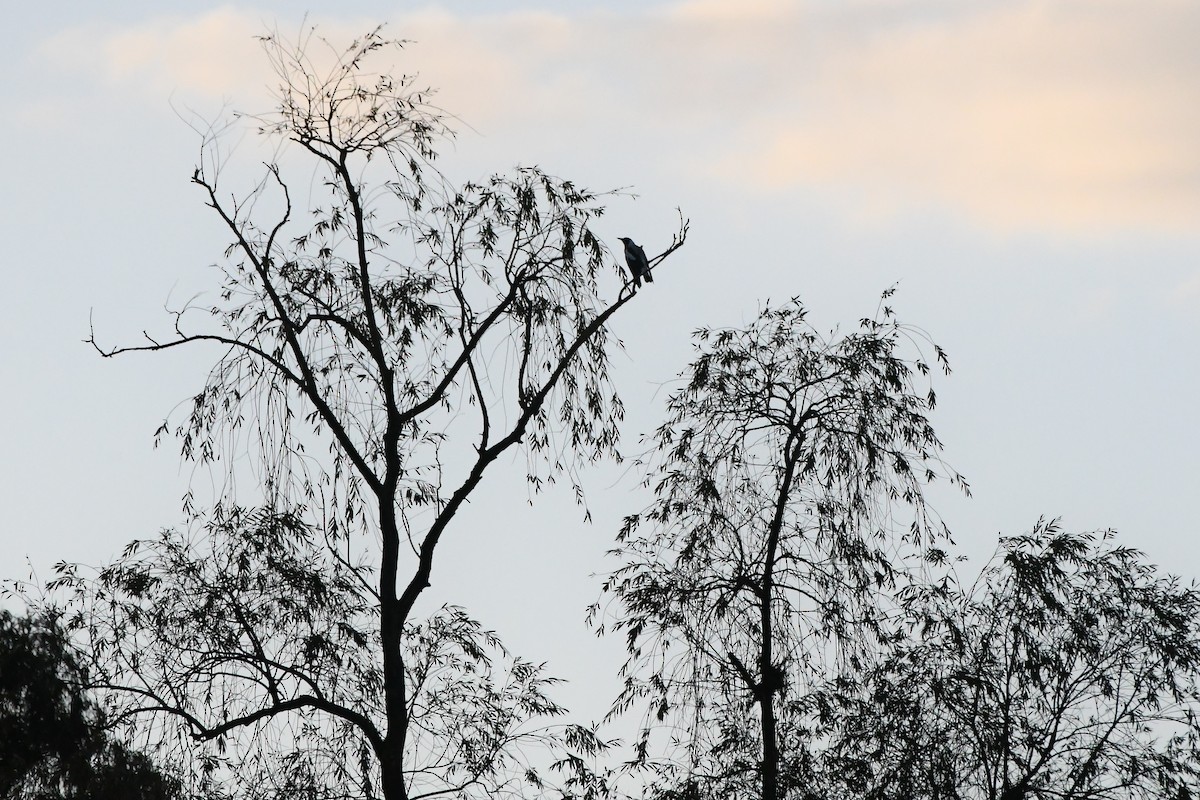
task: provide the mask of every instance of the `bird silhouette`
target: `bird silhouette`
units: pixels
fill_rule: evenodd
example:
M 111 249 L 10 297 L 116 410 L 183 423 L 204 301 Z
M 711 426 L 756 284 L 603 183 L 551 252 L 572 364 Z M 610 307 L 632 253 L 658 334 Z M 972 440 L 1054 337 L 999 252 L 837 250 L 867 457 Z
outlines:
M 634 281 L 635 287 L 640 287 L 642 277 L 648 283 L 653 281 L 649 263 L 644 250 L 631 239 L 627 237 L 619 237 L 624 245 L 624 253 L 627 265 Z

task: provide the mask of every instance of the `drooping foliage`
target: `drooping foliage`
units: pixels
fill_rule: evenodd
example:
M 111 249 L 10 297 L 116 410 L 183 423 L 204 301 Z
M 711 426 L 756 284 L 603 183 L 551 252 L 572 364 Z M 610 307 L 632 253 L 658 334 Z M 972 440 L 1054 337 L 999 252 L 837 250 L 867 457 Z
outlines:
M 840 716 L 839 740 L 823 769 L 831 784 L 846 795 L 881 800 L 912 798 L 1111 800 L 1200 797 L 1200 591 L 1154 568 L 1139 551 L 1115 544 L 1114 533 L 1082 534 L 1064 532 L 1056 522 L 1039 521 L 1030 534 L 1003 539 L 996 555 L 971 587 L 952 583 L 913 595 L 908 610 L 914 631 L 870 674 L 861 697 Z
M 746 328 L 697 332 L 698 356 L 668 401 L 668 420 L 655 434 L 651 479 L 656 497 L 647 512 L 627 518 L 616 554 L 625 562 L 604 585 L 617 607 L 609 626 L 624 634 L 629 652 L 626 684 L 613 712 L 644 702 L 651 708 L 636 759 L 659 768 L 659 789 L 690 797 L 794 797 L 817 743 L 814 731 L 828 690 L 870 658 L 894 633 L 892 595 L 904 576 L 903 553 L 941 560 L 935 544 L 945 534 L 925 504 L 923 486 L 941 473 L 940 444 L 927 417 L 937 398 L 924 382 L 933 364 L 949 371 L 944 352 L 895 319 L 888 306 L 852 334 L 824 337 L 808 323 L 806 308 L 795 302 L 766 310 Z M 665 757 L 655 763 L 653 730 L 667 725 Z M 932 349 L 934 361 L 926 360 L 921 345 Z
M 346 797 L 501 796 L 543 784 L 545 774 L 523 766 L 522 746 L 534 739 L 557 749 L 543 761 L 561 764 L 561 792 L 590 783 L 583 759 L 603 744 L 587 728 L 538 726 L 561 710 L 543 694 L 550 681 L 526 660 L 509 656 L 493 635 L 459 609 L 447 608 L 426 619 L 417 604 L 433 579 L 439 543 L 500 457 L 522 454 L 535 488 L 562 477 L 574 482 L 580 465 L 614 454 L 623 407 L 609 376 L 609 320 L 636 295 L 593 226 L 613 194 L 588 191 L 534 166 L 455 185 L 434 164 L 450 129 L 425 89 L 379 60 L 402 49 L 377 29 L 340 50 L 309 34 L 296 44 L 271 35 L 262 42 L 279 79 L 274 112 L 237 118 L 263 135 L 274 152 L 259 180 L 240 188 L 222 147 L 224 128 L 207 127 L 193 182 L 228 236 L 216 297 L 175 311 L 173 331 L 132 347 L 96 347 L 104 355 L 212 346 L 217 361 L 184 416 L 166 421 L 159 434 L 178 437 L 184 459 L 218 473 L 214 497 L 185 496 L 186 528 L 134 546 L 97 574 L 65 565 L 54 587 L 71 598 L 65 610 L 116 721 L 150 726 L 161 744 L 191 751 L 196 770 L 214 785 L 231 781 L 243 797 Z M 687 222 L 679 230 L 656 264 L 684 243 Z
M 386 707 L 386 685 L 379 659 L 378 604 L 364 564 L 347 562 L 334 537 L 318 538 L 296 518 L 261 512 L 234 512 L 191 536 L 165 530 L 157 539 L 132 543 L 119 561 L 92 577 L 71 569 L 50 588 L 74 591 L 75 617 L 67 621 L 91 646 L 92 682 L 106 687 L 114 713 L 141 721 L 144 736 L 165 751 L 177 751 L 174 721 L 151 712 L 170 710 L 174 718 L 183 717 L 187 732 L 213 743 L 205 749 L 184 748 L 176 757 L 194 759 L 195 772 L 245 798 L 273 797 L 296 791 L 305 796 L 377 796 L 380 772 L 370 755 L 383 735 L 377 724 Z M 569 736 L 579 751 L 589 755 L 603 744 L 585 728 L 545 725 L 564 711 L 545 694 L 554 682 L 539 667 L 509 653 L 497 637 L 457 607 L 446 606 L 429 618 L 405 626 L 402 643 L 410 703 L 405 774 L 412 794 L 450 785 L 502 795 L 514 774 L 537 779 L 537 764 L 563 757 L 561 742 Z M 307 714 L 297 726 L 272 723 L 276 715 L 308 708 L 325 712 L 319 717 Z

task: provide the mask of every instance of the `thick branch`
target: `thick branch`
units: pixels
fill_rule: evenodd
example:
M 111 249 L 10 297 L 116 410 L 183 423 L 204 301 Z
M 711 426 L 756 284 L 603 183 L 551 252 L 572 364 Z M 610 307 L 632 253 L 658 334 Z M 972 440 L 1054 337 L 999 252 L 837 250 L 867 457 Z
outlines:
M 197 168 L 193 176 L 193 181 L 205 189 L 210 199 L 209 205 L 215 210 L 236 238 L 239 247 L 251 262 L 259 276 L 280 320 L 286 340 L 303 377 L 299 384 L 308 398 L 314 405 L 349 459 L 369 486 L 378 491 L 383 485 L 355 444 L 337 414 L 321 395 L 311 367 L 300 343 L 296 327 L 271 279 L 269 271 L 270 255 L 260 256 L 246 238 L 237 222 L 225 209 L 216 197 L 215 186 L 207 182 Z M 274 228 L 277 232 L 290 216 L 291 207 L 286 185 L 280 177 L 276 168 L 270 169 L 287 197 L 287 210 L 282 221 Z
M 193 736 L 198 739 L 209 740 L 222 736 L 232 730 L 284 713 L 305 708 L 312 708 L 322 711 L 351 723 L 361 731 L 371 743 L 376 752 L 383 752 L 383 738 L 372 721 L 364 715 L 328 700 L 311 695 L 302 695 L 295 698 L 268 706 L 251 713 L 229 720 L 215 727 L 208 727 L 193 716 L 179 709 L 163 709 L 185 718 L 197 731 Z
M 496 322 L 509 308 L 515 300 L 521 283 L 519 281 L 511 284 L 508 292 L 475 330 L 455 362 L 448 368 L 446 373 L 425 399 L 401 412 L 399 419 L 401 424 L 406 425 L 442 400 L 446 391 L 456 378 L 458 373 L 470 360 L 476 349 L 486 334 Z
M 481 480 L 486 468 L 507 449 L 521 440 L 529 424 L 578 353 L 615 313 L 636 295 L 627 292 L 579 333 L 544 384 L 522 404 L 520 416 L 508 434 L 490 447 L 480 450 L 475 463 L 467 477 L 452 495 L 438 515 L 420 546 L 418 566 L 399 600 L 399 607 L 403 619 L 407 617 L 422 591 L 429 585 L 435 548 L 450 521 Z

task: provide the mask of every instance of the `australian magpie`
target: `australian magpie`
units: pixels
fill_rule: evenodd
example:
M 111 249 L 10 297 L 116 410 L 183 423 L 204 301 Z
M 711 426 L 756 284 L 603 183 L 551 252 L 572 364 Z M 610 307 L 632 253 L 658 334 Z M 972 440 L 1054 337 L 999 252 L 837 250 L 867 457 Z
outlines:
M 640 287 L 643 276 L 648 283 L 653 281 L 648 260 L 644 250 L 631 239 L 626 237 L 619 237 L 624 244 L 624 252 L 627 265 L 636 286 Z

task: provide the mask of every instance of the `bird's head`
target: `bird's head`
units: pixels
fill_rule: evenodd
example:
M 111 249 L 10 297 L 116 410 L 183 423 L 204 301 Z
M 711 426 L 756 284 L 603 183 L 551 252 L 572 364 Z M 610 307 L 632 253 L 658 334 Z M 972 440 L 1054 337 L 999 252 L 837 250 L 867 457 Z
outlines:
M 632 239 L 626 237 L 619 237 L 619 241 L 621 241 L 626 245 L 634 244 L 633 243 Z

